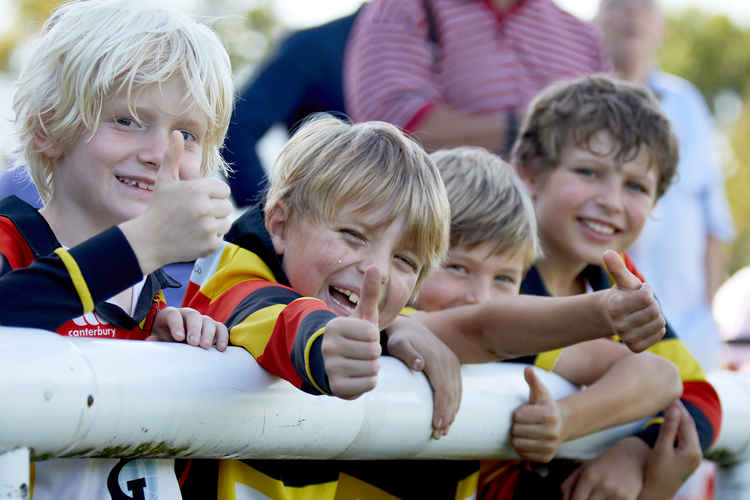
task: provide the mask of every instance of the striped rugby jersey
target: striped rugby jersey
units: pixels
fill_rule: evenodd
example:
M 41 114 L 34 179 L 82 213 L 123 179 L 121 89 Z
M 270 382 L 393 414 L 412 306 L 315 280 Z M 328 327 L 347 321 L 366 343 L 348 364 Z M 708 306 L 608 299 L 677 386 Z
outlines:
M 265 370 L 290 382 L 297 387 L 312 394 L 330 394 L 328 379 L 324 369 L 321 349 L 322 337 L 326 324 L 336 316 L 320 299 L 302 296 L 291 288 L 264 226 L 263 213 L 261 207 L 250 207 L 235 223 L 225 237 L 225 242 L 220 250 L 196 261 L 183 304 L 226 324 L 229 330 L 231 343 L 246 348 Z
M 330 394 L 320 349 L 324 327 L 336 315 L 319 299 L 301 296 L 292 289 L 265 229 L 263 210 L 257 206 L 248 209 L 235 223 L 225 237 L 226 243 L 219 251 L 196 262 L 183 305 L 194 308 L 226 324 L 229 329 L 231 343 L 246 348 L 263 368 L 311 394 Z M 182 491 L 185 500 L 213 497 L 218 488 L 218 500 L 250 500 L 265 498 L 292 500 L 350 498 L 393 500 L 401 498 L 424 498 L 454 500 L 475 498 L 479 466 L 477 461 L 454 462 L 417 460 L 398 461 L 270 460 L 193 460 L 190 473 Z
M 148 336 L 156 313 L 166 306 L 161 288 L 181 286 L 159 269 L 147 277 L 137 302 L 134 316 L 106 300 L 141 280 L 142 274 L 136 257 L 126 238 L 117 227 L 111 228 L 68 250 L 62 247 L 45 220 L 36 209 L 12 195 L 0 201 L 0 304 L 0 325 L 43 328 L 67 336 L 75 336 L 142 340 Z
M 702 450 L 707 451 L 719 435 L 722 413 L 719 397 L 706 378 L 704 371 L 667 322 L 665 337 L 646 350 L 674 362 L 683 382 L 683 393 L 680 399 L 695 422 Z M 579 465 L 573 461 L 556 459 L 546 465 L 536 466 L 516 461 L 483 461 L 479 482 L 479 489 L 482 495 L 500 499 L 525 498 L 557 498 L 560 493 L 560 484 Z M 583 272 L 585 280 L 594 291 L 612 287 L 613 281 L 602 266 L 587 266 Z M 525 276 L 520 290 L 524 294 L 550 296 L 549 292 L 536 268 L 532 267 Z M 546 370 L 552 370 L 562 351 L 559 349 L 511 360 L 535 365 Z M 645 424 L 636 434 L 653 448 L 663 420 L 661 412 Z M 645 281 L 627 254 L 621 254 L 629 270 L 643 282 Z M 542 474 L 534 473 L 534 468 L 543 470 Z

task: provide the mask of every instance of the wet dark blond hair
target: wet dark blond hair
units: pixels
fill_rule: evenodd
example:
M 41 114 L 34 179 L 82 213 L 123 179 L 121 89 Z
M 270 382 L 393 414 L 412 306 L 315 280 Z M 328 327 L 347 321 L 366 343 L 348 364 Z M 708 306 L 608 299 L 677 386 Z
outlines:
M 533 203 L 522 181 L 512 166 L 496 155 L 480 147 L 461 147 L 437 151 L 431 154 L 445 183 L 451 210 L 450 247 L 462 246 L 469 247 L 490 243 L 493 254 L 518 253 L 524 255 L 527 266 L 542 255 Z
M 535 175 L 558 166 L 564 148 L 573 145 L 597 154 L 591 147 L 592 140 L 597 133 L 605 131 L 614 139 L 614 154 L 617 162 L 632 161 L 644 147 L 647 152 L 650 168 L 655 168 L 657 173 L 656 199 L 662 196 L 672 181 L 678 161 L 678 144 L 670 123 L 653 94 L 643 86 L 610 78 L 602 75 L 594 75 L 552 85 L 540 93 L 531 103 L 510 156 L 514 164 L 528 169 Z
M 266 213 L 279 202 L 284 201 L 294 215 L 331 222 L 345 206 L 349 206 L 356 212 L 367 212 L 389 206 L 388 216 L 380 223 L 391 223 L 403 215 L 406 219 L 404 237 L 415 254 L 424 264 L 420 271 L 417 288 L 429 271 L 439 264 L 448 248 L 450 212 L 446 191 L 437 169 L 427 153 L 417 143 L 406 136 L 395 126 L 382 122 L 366 122 L 353 125 L 323 113 L 310 118 L 297 131 L 282 150 L 275 163 L 266 199 Z

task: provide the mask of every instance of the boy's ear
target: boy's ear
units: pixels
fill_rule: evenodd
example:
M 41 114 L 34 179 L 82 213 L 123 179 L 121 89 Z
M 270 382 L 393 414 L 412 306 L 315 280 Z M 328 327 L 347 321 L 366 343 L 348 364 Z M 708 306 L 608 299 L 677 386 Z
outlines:
M 62 148 L 56 144 L 52 142 L 44 131 L 38 128 L 33 135 L 33 140 L 35 145 L 39 150 L 43 154 L 50 159 L 59 159 L 62 155 Z
M 538 180 L 533 168 L 527 163 L 520 163 L 516 165 L 516 171 L 519 176 L 526 186 L 528 192 L 532 199 L 535 199 L 536 193 L 538 186 Z
M 275 252 L 279 255 L 283 255 L 286 247 L 286 231 L 289 221 L 291 213 L 289 207 L 285 202 L 280 200 L 267 210 L 265 214 L 265 227 L 270 236 Z

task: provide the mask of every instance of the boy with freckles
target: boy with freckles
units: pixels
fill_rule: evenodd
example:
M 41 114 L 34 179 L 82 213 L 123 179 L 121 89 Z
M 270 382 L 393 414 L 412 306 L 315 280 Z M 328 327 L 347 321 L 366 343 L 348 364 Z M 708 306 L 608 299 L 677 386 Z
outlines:
M 383 347 L 415 369 L 423 368 L 435 390 L 433 433 L 437 438 L 446 432 L 454 417 L 461 396 L 458 362 L 448 348 L 431 335 L 397 335 L 398 342 L 380 332 L 393 323 L 431 269 L 435 268 L 447 249 L 450 214 L 444 186 L 433 163 L 423 149 L 391 125 L 375 121 L 352 125 L 324 115 L 303 125 L 281 151 L 264 205 L 251 208 L 235 222 L 221 251 L 196 262 L 184 303 L 227 324 L 231 342 L 246 348 L 266 370 L 313 394 L 328 394 L 352 400 L 375 387 Z M 503 329 L 493 332 L 498 351 L 506 348 L 502 338 L 509 337 L 507 351 L 523 354 L 607 335 L 612 328 L 649 305 L 642 291 L 616 288 L 572 299 L 515 297 L 486 306 L 486 312 L 530 332 L 530 341 L 519 342 Z M 297 498 L 308 494 L 323 499 L 399 488 L 388 474 L 370 474 L 374 466 L 361 468 L 349 463 L 297 461 L 235 461 L 221 461 L 217 470 L 220 498 L 231 498 L 240 483 L 271 498 Z M 661 337 L 661 327 L 648 312 L 638 342 Z M 465 318 L 464 327 L 477 326 L 478 319 Z M 425 439 L 432 433 L 426 424 Z
M 533 199 L 544 253 L 529 270 L 521 286 L 521 293 L 550 296 L 582 296 L 613 285 L 613 261 L 605 255 L 606 268 L 601 265 L 602 255 L 609 250 L 624 252 L 639 234 L 656 201 L 670 185 L 677 161 L 677 144 L 671 127 L 652 94 L 643 87 L 595 76 L 551 86 L 532 102 L 511 156 Z M 670 407 L 664 417 L 656 417 L 637 433 L 618 442 L 596 458 L 581 465 L 555 461 L 540 468 L 526 467 L 518 471 L 514 491 L 497 494 L 508 479 L 507 473 L 479 478 L 492 480 L 485 493 L 486 498 L 545 498 L 586 499 L 590 498 L 671 499 L 683 481 L 697 467 L 701 455 L 718 436 L 722 410 L 716 392 L 706 380 L 702 369 L 668 325 L 665 337 L 647 350 L 671 361 L 678 367 L 683 384 L 681 405 Z M 562 363 L 564 350 L 539 354 L 552 366 Z M 623 253 L 628 270 L 639 277 L 633 262 Z M 689 439 L 696 429 L 698 439 Z M 659 432 L 663 420 L 665 429 Z

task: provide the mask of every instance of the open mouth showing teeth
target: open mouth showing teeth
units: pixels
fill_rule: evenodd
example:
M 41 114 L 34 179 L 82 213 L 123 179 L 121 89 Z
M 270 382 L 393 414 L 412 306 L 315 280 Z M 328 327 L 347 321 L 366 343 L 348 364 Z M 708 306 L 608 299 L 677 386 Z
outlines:
M 341 304 L 348 305 L 351 307 L 356 307 L 359 301 L 359 296 L 355 293 L 338 287 L 331 286 L 329 289 L 331 296 L 338 300 Z
M 116 176 L 119 182 L 129 186 L 137 187 L 137 188 L 149 191 L 153 191 L 153 185 L 142 182 L 136 181 L 132 179 Z
M 612 235 L 615 233 L 615 229 L 611 226 L 599 223 L 593 221 L 583 220 L 583 224 L 593 231 L 606 235 Z

